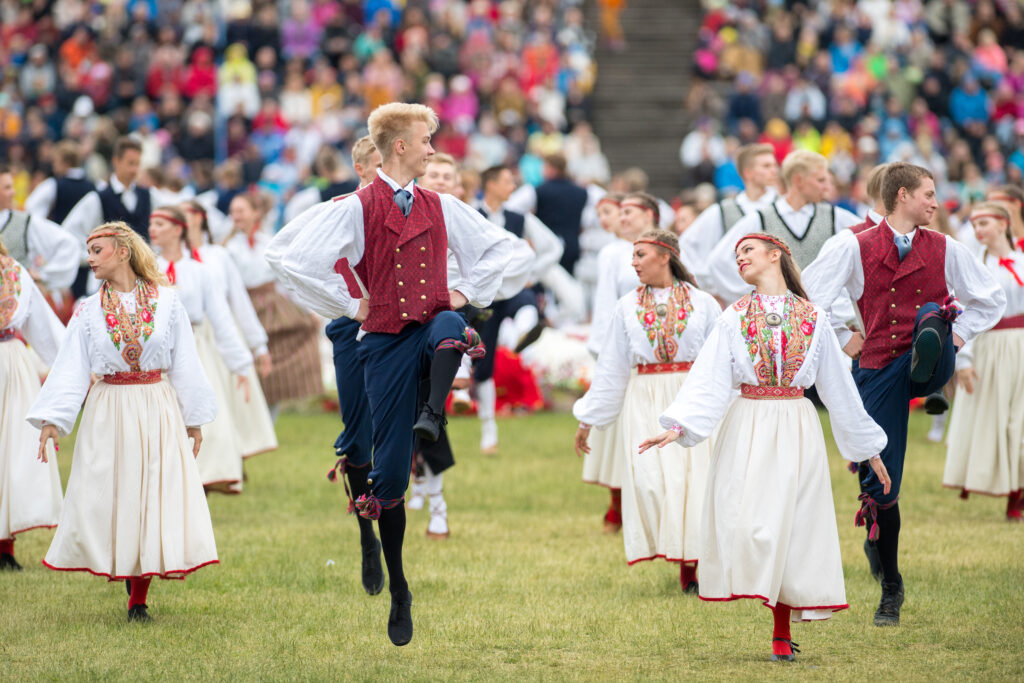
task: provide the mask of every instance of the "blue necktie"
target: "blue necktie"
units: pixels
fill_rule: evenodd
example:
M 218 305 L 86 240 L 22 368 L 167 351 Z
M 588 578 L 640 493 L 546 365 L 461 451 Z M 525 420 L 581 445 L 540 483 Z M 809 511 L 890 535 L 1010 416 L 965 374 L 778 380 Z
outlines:
M 901 262 L 912 249 L 912 245 L 910 237 L 907 235 L 895 235 L 894 238 L 895 244 L 898 250 L 898 255 Z
M 412 200 L 412 194 L 404 189 L 397 189 L 394 194 L 394 198 L 396 203 L 403 213 L 407 218 L 411 210 Z

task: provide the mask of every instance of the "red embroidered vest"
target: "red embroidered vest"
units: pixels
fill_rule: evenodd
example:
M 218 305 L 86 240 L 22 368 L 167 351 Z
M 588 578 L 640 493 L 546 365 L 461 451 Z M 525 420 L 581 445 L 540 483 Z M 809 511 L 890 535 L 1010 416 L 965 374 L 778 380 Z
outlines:
M 894 241 L 894 234 L 884 219 L 878 226 L 857 234 L 864 276 L 864 292 L 857 303 L 865 326 L 865 341 L 859 363 L 862 368 L 880 369 L 909 349 L 917 313 L 921 306 L 930 302 L 941 303 L 949 294 L 945 278 L 945 261 L 946 239 L 943 234 L 924 228 L 917 229 L 912 242 L 912 249 L 901 263 Z
M 363 258 L 355 269 L 369 293 L 369 314 L 362 326 L 366 332 L 398 333 L 409 323 L 430 321 L 438 312 L 451 310 L 447 282 L 447 235 L 439 195 L 416 187 L 410 215 L 405 217 L 394 201 L 394 190 L 379 176 L 374 182 L 356 193 L 362 203 L 365 243 Z

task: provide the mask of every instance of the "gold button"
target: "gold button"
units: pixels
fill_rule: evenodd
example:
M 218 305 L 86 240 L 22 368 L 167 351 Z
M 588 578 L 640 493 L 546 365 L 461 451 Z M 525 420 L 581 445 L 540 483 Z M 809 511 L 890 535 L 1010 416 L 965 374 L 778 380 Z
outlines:
M 421 246 L 420 250 L 421 252 L 425 252 L 426 250 L 425 246 Z
M 420 282 L 420 284 L 425 284 L 425 280 L 423 279 L 421 279 Z
M 406 299 L 404 298 L 400 298 L 400 303 L 405 303 L 406 301 Z
M 916 309 L 920 310 L 918 309 L 920 309 L 920 305 L 916 305 L 915 308 Z
M 891 288 L 890 291 L 894 293 L 896 292 L 895 288 Z
M 408 313 L 404 313 L 403 311 L 402 316 L 403 318 L 408 317 Z
M 892 320 L 891 323 L 893 325 L 897 324 L 897 321 L 896 320 Z
M 425 309 L 423 312 L 424 317 L 425 316 L 429 314 L 428 313 Z
M 396 268 L 401 269 L 402 267 L 402 265 L 400 264 L 396 264 Z
M 404 282 L 402 281 L 398 281 L 398 286 L 404 286 Z
M 396 253 L 400 253 L 400 248 L 396 248 L 395 251 Z
M 916 291 L 917 294 L 921 294 L 921 290 L 919 289 L 917 290 Z
M 896 350 L 893 350 L 891 351 L 892 355 L 896 355 Z
M 891 337 L 892 339 L 896 339 L 897 335 L 893 334 Z
M 896 308 L 896 304 L 894 302 L 892 305 L 891 303 L 891 308 Z
M 422 268 L 426 268 L 426 267 L 425 263 L 421 263 L 420 266 Z
M 426 300 L 427 297 L 425 295 L 421 295 L 421 300 Z
M 372 484 L 373 482 L 372 478 L 367 478 L 367 484 Z

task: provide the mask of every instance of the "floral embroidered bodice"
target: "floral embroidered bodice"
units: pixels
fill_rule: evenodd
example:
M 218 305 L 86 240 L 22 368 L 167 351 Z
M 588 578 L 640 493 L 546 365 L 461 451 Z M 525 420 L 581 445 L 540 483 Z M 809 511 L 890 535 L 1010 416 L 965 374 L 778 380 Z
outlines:
M 661 363 L 673 362 L 678 350 L 678 339 L 685 330 L 693 311 L 693 307 L 686 285 L 678 280 L 671 287 L 656 289 L 645 285 L 637 289 L 636 315 L 653 349 L 656 360 Z
M 0 256 L 0 331 L 8 327 L 17 309 L 22 290 L 20 267 L 15 260 L 7 256 Z
M 156 286 L 139 280 L 132 292 L 125 293 L 116 291 L 105 281 L 101 287 L 100 298 L 107 332 L 114 347 L 120 351 L 122 357 L 133 372 L 139 372 L 142 349 L 141 341 L 148 341 L 154 331 L 155 312 L 157 308 L 158 290 Z
M 815 328 L 817 315 L 813 304 L 787 291 L 786 295 L 772 296 L 753 293 L 744 297 L 734 305 L 740 316 L 741 330 L 760 385 L 777 386 L 790 386 L 794 377 L 804 362 Z

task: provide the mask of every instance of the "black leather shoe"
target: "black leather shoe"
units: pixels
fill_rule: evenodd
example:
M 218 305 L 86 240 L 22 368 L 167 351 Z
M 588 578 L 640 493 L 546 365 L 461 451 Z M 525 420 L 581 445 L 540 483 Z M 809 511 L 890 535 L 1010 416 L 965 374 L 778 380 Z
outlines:
M 946 322 L 937 316 L 933 316 L 920 323 L 912 348 L 910 376 L 912 381 L 919 384 L 927 383 L 932 377 L 936 366 L 942 354 L 943 342 L 948 326 Z
M 126 591 L 129 597 L 131 596 L 131 584 L 130 579 L 125 579 L 125 581 Z
M 130 607 L 128 611 L 128 621 L 131 622 L 135 621 L 140 622 L 149 622 L 153 620 L 148 614 L 146 604 L 141 604 Z
M 937 392 L 927 396 L 924 401 L 925 413 L 932 415 L 937 415 L 945 413 L 949 408 L 949 404 L 947 400 L 941 392 Z
M 683 588 L 683 592 L 687 594 L 699 594 L 699 583 L 696 581 L 692 581 Z
M 0 555 L 0 571 L 22 571 L 23 567 L 18 563 L 12 554 L 4 553 Z
M 874 625 L 879 627 L 890 626 L 898 626 L 900 622 L 900 609 L 904 601 L 904 588 L 901 576 L 898 582 L 882 582 L 882 594 L 879 606 L 874 616 Z
M 800 652 L 796 643 L 789 639 L 775 637 L 777 638 L 773 638 L 773 643 L 777 641 L 786 643 L 790 646 L 791 654 L 782 654 L 778 655 L 773 653 L 771 656 L 771 661 L 795 661 L 795 653 Z
M 550 325 L 545 320 L 541 320 L 540 322 L 524 334 L 517 344 L 514 350 L 515 354 L 520 354 L 528 347 L 538 340 L 542 334 L 545 328 Z
M 388 635 L 392 643 L 397 646 L 404 646 L 411 641 L 413 634 L 413 624 L 411 615 L 412 595 L 407 589 L 404 594 L 398 595 L 392 594 L 391 608 L 388 623 Z
M 436 442 L 440 436 L 441 431 L 447 423 L 446 418 L 443 413 L 437 413 L 428 405 L 424 405 L 416 422 L 413 428 L 414 433 L 423 440 L 430 443 Z
M 384 587 L 385 579 L 380 555 L 381 551 L 381 544 L 374 536 L 372 548 L 363 547 L 362 554 L 362 569 L 361 571 L 363 587 L 368 594 L 372 596 L 380 593 Z
M 871 574 L 875 580 L 881 583 L 883 577 L 883 573 L 879 553 L 875 543 L 865 538 L 864 545 L 864 551 L 867 557 Z

